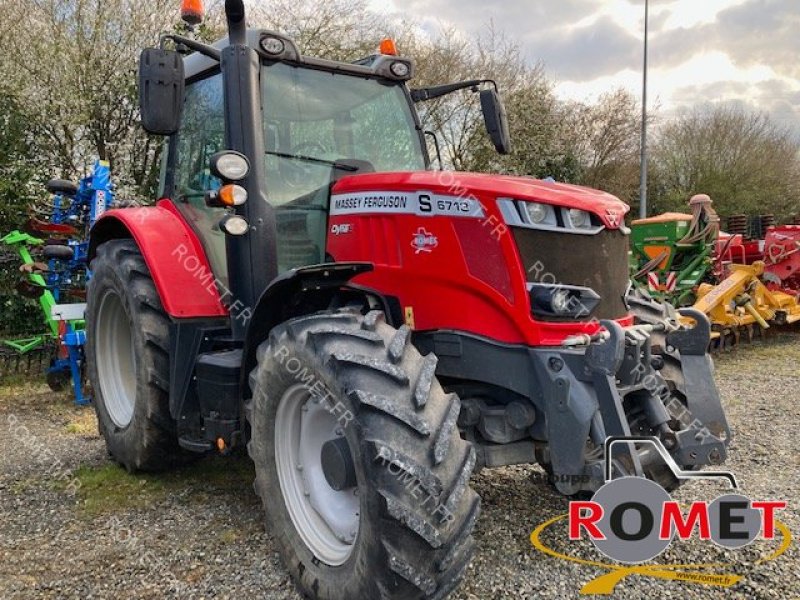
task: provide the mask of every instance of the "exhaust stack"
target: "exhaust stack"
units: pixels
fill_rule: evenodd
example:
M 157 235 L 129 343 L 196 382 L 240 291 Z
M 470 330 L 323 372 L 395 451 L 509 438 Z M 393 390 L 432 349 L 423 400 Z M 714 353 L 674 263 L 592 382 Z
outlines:
M 246 45 L 246 32 L 245 9 L 243 0 L 226 0 L 225 5 L 225 10 L 229 35 L 229 43 L 232 45 Z

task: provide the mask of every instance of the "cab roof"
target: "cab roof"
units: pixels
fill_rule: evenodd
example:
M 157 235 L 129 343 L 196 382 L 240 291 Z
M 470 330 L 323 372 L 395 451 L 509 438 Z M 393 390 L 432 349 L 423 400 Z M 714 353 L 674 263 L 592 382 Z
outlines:
M 287 36 L 273 31 L 260 29 L 247 29 L 247 46 L 256 50 L 263 60 L 288 63 L 296 66 L 366 77 L 372 77 L 404 82 L 412 78 L 414 74 L 414 62 L 411 58 L 377 54 L 353 63 L 335 61 L 302 55 L 293 40 Z M 184 58 L 185 75 L 187 79 L 192 79 L 205 72 L 219 67 L 218 61 L 197 52 L 193 52 Z M 284 42 L 284 51 L 277 55 L 271 55 L 263 50 L 261 43 L 264 38 L 276 38 Z M 398 77 L 389 69 L 394 62 L 403 62 L 409 67 L 407 76 Z M 213 43 L 214 48 L 221 50 L 229 46 L 229 38 L 226 36 Z

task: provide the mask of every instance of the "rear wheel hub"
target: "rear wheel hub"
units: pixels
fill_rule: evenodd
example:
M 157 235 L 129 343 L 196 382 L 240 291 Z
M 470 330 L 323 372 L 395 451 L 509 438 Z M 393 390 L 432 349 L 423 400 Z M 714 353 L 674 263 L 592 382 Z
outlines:
M 356 483 L 356 475 L 355 468 L 346 438 L 340 437 L 324 443 L 321 453 L 321 462 L 324 475 L 330 487 L 337 491 L 340 491 L 355 487 Z

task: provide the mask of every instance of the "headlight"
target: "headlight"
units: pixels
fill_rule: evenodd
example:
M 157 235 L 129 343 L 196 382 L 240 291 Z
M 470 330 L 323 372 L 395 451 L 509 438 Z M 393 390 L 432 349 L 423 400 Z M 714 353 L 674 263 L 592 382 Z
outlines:
M 551 307 L 554 312 L 562 315 L 568 313 L 570 309 L 570 304 L 573 300 L 574 296 L 570 294 L 570 291 L 565 289 L 557 289 L 552 294 L 550 301 Z
M 285 49 L 285 45 L 284 41 L 278 38 L 272 37 L 263 37 L 260 43 L 263 50 L 268 54 L 276 56 L 282 54 Z
M 532 311 L 535 316 L 547 318 L 555 318 L 588 319 L 601 300 L 600 296 L 593 290 L 586 287 L 554 284 L 528 283 L 528 288 Z
M 249 161 L 244 155 L 233 151 L 222 151 L 211 156 L 210 161 L 210 168 L 212 175 L 226 181 L 239 181 L 247 177 L 249 170 Z
M 410 71 L 409 65 L 403 62 L 398 61 L 394 62 L 390 65 L 390 70 L 396 77 L 403 78 L 407 77 L 409 75 Z
M 575 228 L 586 228 L 591 226 L 591 219 L 589 213 L 585 211 L 577 209 L 571 209 L 568 211 L 570 220 L 572 224 Z
M 532 222 L 536 224 L 542 223 L 547 217 L 548 213 L 547 207 L 545 205 L 538 203 L 526 203 L 526 207 L 529 216 Z
M 243 217 L 236 215 L 230 214 L 223 217 L 219 222 L 219 228 L 225 233 L 229 235 L 238 236 L 244 235 L 249 230 L 249 224 Z

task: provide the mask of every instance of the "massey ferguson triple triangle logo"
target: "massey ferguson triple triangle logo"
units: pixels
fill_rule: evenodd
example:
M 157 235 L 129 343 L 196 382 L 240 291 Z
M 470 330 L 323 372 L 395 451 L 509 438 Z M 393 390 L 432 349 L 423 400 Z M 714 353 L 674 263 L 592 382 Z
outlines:
M 659 438 L 648 436 L 634 437 L 609 437 L 605 444 L 605 482 L 589 501 L 571 501 L 568 513 L 557 516 L 538 526 L 530 536 L 533 547 L 550 556 L 605 571 L 584 585 L 579 594 L 612 594 L 617 584 L 630 575 L 635 575 L 728 588 L 741 581 L 742 575 L 730 571 L 749 562 L 756 565 L 776 559 L 786 552 L 791 543 L 791 532 L 777 517 L 777 512 L 786 509 L 788 502 L 780 500 L 752 500 L 736 491 L 737 483 L 733 473 L 726 471 L 683 471 L 674 461 Z M 651 444 L 678 480 L 711 479 L 726 481 L 733 490 L 710 501 L 676 503 L 662 486 L 646 478 L 629 476 L 611 479 L 611 451 L 616 444 Z M 766 541 L 766 548 L 755 561 L 744 558 L 735 562 L 708 561 L 693 564 L 646 563 L 656 558 L 674 542 L 694 538 L 712 543 L 724 550 L 737 550 L 758 541 Z M 569 552 L 556 550 L 542 542 L 543 534 L 565 520 L 570 542 L 575 544 L 588 539 L 598 551 L 613 561 L 608 563 L 580 558 Z
M 609 224 L 613 227 L 617 227 L 621 222 L 619 210 L 611 208 L 606 208 L 606 214 Z

